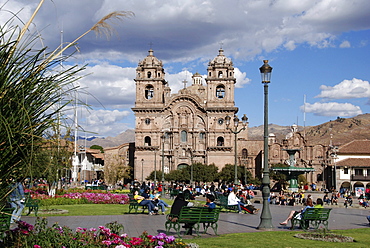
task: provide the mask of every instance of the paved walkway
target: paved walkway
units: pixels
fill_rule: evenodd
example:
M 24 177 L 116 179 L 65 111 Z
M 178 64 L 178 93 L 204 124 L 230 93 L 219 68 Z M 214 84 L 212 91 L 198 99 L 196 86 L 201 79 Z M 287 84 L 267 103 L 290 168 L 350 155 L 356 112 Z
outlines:
M 47 217 L 50 226 L 56 222 L 61 226 L 67 226 L 74 230 L 78 227 L 89 228 L 97 228 L 111 222 L 117 221 L 125 226 L 124 232 L 131 236 L 138 236 L 146 231 L 150 234 L 154 235 L 161 232 L 166 232 L 164 227 L 165 219 L 165 215 L 150 216 L 146 214 L 125 214 L 123 215 L 86 216 L 61 216 Z M 369 227 L 369 224 L 366 218 L 370 213 L 369 209 L 359 208 L 346 208 L 334 206 L 329 219 L 329 229 L 349 229 Z M 260 222 L 260 213 L 256 215 L 248 214 L 240 214 L 231 212 L 229 213 L 221 213 L 219 220 L 218 234 L 240 233 L 247 232 L 260 232 L 257 228 Z M 299 210 L 303 206 L 282 206 L 270 205 L 270 210 L 272 217 L 272 223 L 275 231 L 289 231 L 288 227 L 280 226 L 279 223 L 283 221 L 288 215 L 291 210 Z M 36 217 L 30 216 L 22 216 L 22 220 L 34 225 Z M 209 237 L 214 236 L 213 230 L 208 228 L 208 234 L 202 234 L 203 237 Z M 262 208 L 262 204 L 254 204 L 258 208 Z M 192 236 L 184 236 L 187 238 Z

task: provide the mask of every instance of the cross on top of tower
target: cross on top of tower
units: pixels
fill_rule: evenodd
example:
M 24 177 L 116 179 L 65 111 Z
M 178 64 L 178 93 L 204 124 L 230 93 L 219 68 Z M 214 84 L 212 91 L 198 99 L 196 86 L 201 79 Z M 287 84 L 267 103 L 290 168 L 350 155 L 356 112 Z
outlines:
M 183 79 L 185 80 L 182 81 L 184 85 L 184 90 L 186 88 L 187 80 Z

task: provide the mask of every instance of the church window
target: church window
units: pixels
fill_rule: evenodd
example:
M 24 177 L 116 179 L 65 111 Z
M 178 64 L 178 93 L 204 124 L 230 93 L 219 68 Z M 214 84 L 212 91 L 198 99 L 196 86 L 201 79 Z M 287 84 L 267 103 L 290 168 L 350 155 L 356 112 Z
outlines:
M 146 85 L 145 94 L 145 98 L 148 99 L 152 99 L 154 96 L 154 87 L 152 85 L 148 85 L 147 87 Z
M 218 87 L 217 85 L 216 92 L 216 97 L 220 99 L 224 98 L 225 94 L 225 89 L 223 85 L 219 85 Z
M 147 74 L 147 77 L 150 78 L 151 78 L 151 74 L 150 70 Z
M 248 150 L 247 149 L 243 149 L 242 152 L 242 159 L 247 159 L 248 155 Z
M 158 77 L 160 77 L 160 75 L 162 74 L 158 73 Z
M 145 119 L 145 124 L 149 125 L 150 123 L 150 119 L 148 118 Z
M 151 138 L 148 136 L 147 135 L 144 139 L 144 145 L 147 146 L 151 146 Z
M 224 146 L 224 138 L 222 137 L 218 137 L 217 140 L 217 146 Z
M 210 78 L 212 74 L 210 73 L 212 72 L 209 72 L 209 76 Z
M 203 132 L 202 131 L 199 135 L 200 140 L 206 139 L 205 138 L 205 133 Z
M 184 130 L 182 130 L 181 133 L 181 142 L 187 142 L 187 132 Z
M 232 75 L 232 72 L 229 73 L 231 78 Z
M 344 168 L 344 174 L 348 174 L 348 168 Z
M 219 71 L 218 76 L 218 78 L 223 78 L 223 72 L 221 71 Z

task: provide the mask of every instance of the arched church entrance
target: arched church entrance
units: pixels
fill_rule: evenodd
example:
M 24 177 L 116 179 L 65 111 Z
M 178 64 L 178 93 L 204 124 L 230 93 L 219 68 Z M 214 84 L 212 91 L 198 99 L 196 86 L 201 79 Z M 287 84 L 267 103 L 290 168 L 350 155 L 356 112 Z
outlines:
M 189 165 L 185 163 L 182 163 L 178 165 L 177 168 L 179 170 L 183 169 L 189 166 Z

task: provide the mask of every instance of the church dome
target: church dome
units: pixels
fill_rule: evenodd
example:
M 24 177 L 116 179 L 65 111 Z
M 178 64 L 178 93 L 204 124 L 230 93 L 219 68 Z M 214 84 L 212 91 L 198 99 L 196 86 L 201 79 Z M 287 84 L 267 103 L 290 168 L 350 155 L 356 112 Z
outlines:
M 138 66 L 141 67 L 162 67 L 162 61 L 157 59 L 153 54 L 153 50 L 151 49 L 148 51 L 149 53 L 146 58 L 145 58 L 140 62 L 139 62 Z
M 228 66 L 233 66 L 232 60 L 228 58 L 223 54 L 224 50 L 220 48 L 219 53 L 213 60 L 209 62 L 209 66 L 223 66 L 221 67 Z

